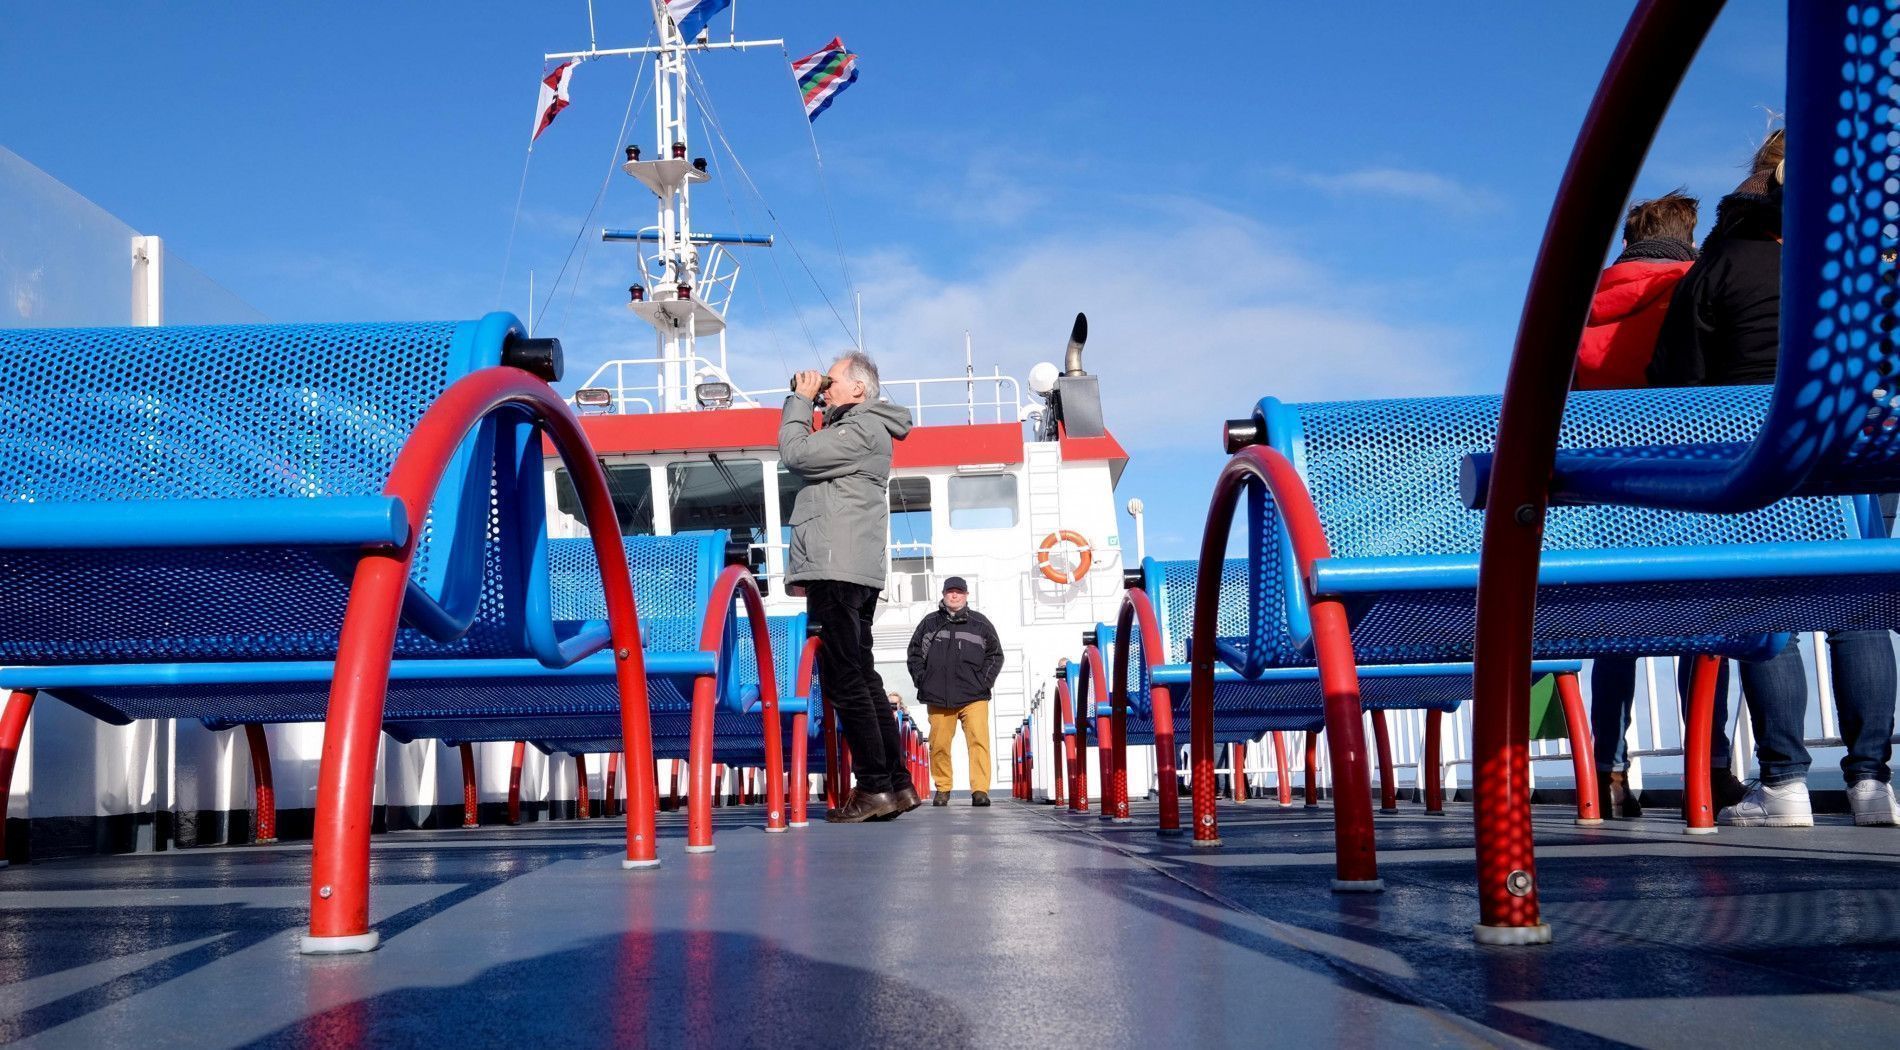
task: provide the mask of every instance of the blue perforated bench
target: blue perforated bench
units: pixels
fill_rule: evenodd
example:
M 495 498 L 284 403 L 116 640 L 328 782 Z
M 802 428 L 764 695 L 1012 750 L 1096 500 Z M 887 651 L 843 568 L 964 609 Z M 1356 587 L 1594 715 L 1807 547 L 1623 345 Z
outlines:
M 412 661 L 519 660 L 560 668 L 637 631 L 630 597 L 621 590 L 612 623 L 552 616 L 545 558 L 544 439 L 569 463 L 584 502 L 606 505 L 605 480 L 570 409 L 545 383 L 560 374 L 559 344 L 530 338 L 509 314 L 467 322 L 0 331 L 0 583 L 11 599 L 0 613 L 0 664 L 8 665 L 10 734 L 23 727 L 36 688 L 119 689 L 129 709 L 151 700 L 133 688 L 205 687 L 182 717 L 245 718 L 249 701 L 224 688 L 237 681 L 325 679 L 328 728 L 318 794 L 314 891 L 307 951 L 360 951 L 376 946 L 367 924 L 369 789 L 391 651 Z M 618 527 L 608 520 L 593 531 L 618 565 Z M 133 714 L 99 702 L 93 712 L 118 721 Z M 163 668 L 163 676 L 141 678 L 135 668 Z
M 1189 635 L 1192 627 L 1197 562 L 1147 559 L 1141 564 L 1141 588 L 1152 604 L 1165 653 L 1159 662 L 1150 664 L 1138 629 L 1129 631 L 1127 743 L 1154 744 L 1153 686 L 1167 686 L 1174 726 L 1186 727 L 1190 713 Z M 1284 665 L 1261 668 L 1250 678 L 1240 668 L 1224 663 L 1214 669 L 1215 742 L 1248 744 L 1268 732 L 1317 732 L 1324 727 L 1324 704 L 1317 671 L 1309 653 L 1283 649 Z M 1358 668 L 1360 706 L 1363 711 L 1426 710 L 1442 714 L 1455 710 L 1470 698 L 1472 666 L 1469 662 L 1365 665 Z M 1218 631 L 1232 638 L 1246 629 L 1252 581 L 1250 560 L 1236 557 L 1223 561 Z M 1548 660 L 1535 663 L 1533 674 L 1576 675 L 1582 668 L 1576 660 Z M 1389 748 L 1381 748 L 1379 763 L 1389 811 L 1394 780 Z M 1120 639 L 1115 627 L 1103 624 L 1095 632 L 1102 649 L 1111 652 Z M 1185 741 L 1185 733 L 1177 727 L 1172 735 L 1176 746 Z M 1276 604 L 1283 610 L 1290 599 L 1280 594 Z M 1100 714 L 1112 713 L 1108 704 L 1098 703 Z M 1596 820 L 1594 806 L 1582 819 Z
M 1853 502 L 1834 497 L 1788 499 L 1742 515 L 1599 506 L 1554 507 L 1546 518 L 1533 645 L 1541 658 L 1710 653 L 1757 659 L 1781 648 L 1791 630 L 1852 630 L 1900 623 L 1900 592 L 1890 574 L 1900 571 L 1900 546 L 1881 538 L 1863 539 Z M 1265 398 L 1254 413 L 1266 443 L 1291 458 L 1311 493 L 1332 554 L 1313 566 L 1313 590 L 1343 599 L 1350 618 L 1355 655 L 1362 664 L 1471 660 L 1477 575 L 1483 518 L 1465 507 L 1457 487 L 1462 459 L 1494 442 L 1499 398 L 1488 396 L 1291 405 Z M 1572 396 L 1562 427 L 1566 442 L 1579 447 L 1746 437 L 1759 422 L 1766 389 L 1729 387 L 1688 390 L 1580 392 Z M 1259 553 L 1250 581 L 1256 603 L 1283 606 L 1284 614 L 1256 615 L 1222 640 L 1222 654 L 1245 674 L 1311 653 L 1312 635 L 1303 588 L 1287 586 L 1295 570 L 1270 498 L 1262 493 L 1254 505 L 1266 521 L 1250 533 Z

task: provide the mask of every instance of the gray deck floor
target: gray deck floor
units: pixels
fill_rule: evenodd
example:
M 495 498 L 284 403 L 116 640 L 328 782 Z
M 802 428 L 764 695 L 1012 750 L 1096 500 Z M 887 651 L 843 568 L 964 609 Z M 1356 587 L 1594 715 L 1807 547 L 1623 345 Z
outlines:
M 1004 800 L 984 811 L 958 801 L 886 824 L 762 834 L 757 808 L 721 810 L 717 854 L 686 857 L 679 820 L 663 816 L 662 869 L 622 872 L 618 821 L 383 835 L 375 843 L 374 919 L 384 946 L 369 956 L 310 960 L 295 954 L 306 888 L 308 848 L 223 849 L 43 863 L 0 871 L 0 1039 L 50 1046 L 424 1045 L 461 1048 L 559 1039 L 588 1045 L 1005 1047 L 1270 1045 L 1423 1046 L 1525 1041 L 1556 1046 L 1893 1045 L 1900 1042 L 1900 829 L 1855 829 L 1837 817 L 1810 831 L 1746 830 L 1691 840 L 1665 819 L 1577 830 L 1560 809 L 1540 811 L 1540 885 L 1558 943 L 1546 948 L 1484 949 L 1474 946 L 1470 809 L 1431 819 L 1413 807 L 1379 822 L 1384 895 L 1329 894 L 1331 814 L 1257 802 L 1223 809 L 1224 850 L 1207 854 L 1153 835 L 1154 807 L 1138 805 L 1132 828 Z

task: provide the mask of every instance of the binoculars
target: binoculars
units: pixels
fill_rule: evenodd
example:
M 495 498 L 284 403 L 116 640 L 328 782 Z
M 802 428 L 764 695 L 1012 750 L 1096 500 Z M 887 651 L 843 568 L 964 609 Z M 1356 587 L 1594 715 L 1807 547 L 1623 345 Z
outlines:
M 833 383 L 833 379 L 829 375 L 821 376 L 817 392 L 817 395 L 821 395 L 827 391 Z M 788 388 L 795 393 L 796 390 L 796 381 L 795 377 L 788 384 Z

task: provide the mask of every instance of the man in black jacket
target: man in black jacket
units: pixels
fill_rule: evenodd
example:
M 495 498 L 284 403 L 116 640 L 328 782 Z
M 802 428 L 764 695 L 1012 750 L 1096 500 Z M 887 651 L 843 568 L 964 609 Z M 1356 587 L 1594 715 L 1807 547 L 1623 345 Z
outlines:
M 929 708 L 931 771 L 935 787 L 933 806 L 947 806 L 953 781 L 950 747 L 958 723 L 962 723 L 968 749 L 973 806 L 988 806 L 991 775 L 989 705 L 992 689 L 1005 661 L 999 638 L 988 618 L 968 607 L 968 586 L 961 576 L 946 579 L 939 609 L 921 620 L 909 644 L 907 664 L 920 700 Z

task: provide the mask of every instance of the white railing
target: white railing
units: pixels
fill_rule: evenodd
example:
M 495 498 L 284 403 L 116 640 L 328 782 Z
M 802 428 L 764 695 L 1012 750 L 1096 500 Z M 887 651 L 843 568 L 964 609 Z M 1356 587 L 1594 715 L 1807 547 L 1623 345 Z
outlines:
M 699 255 L 696 271 L 691 277 L 692 296 L 722 316 L 726 316 L 741 267 L 722 243 L 695 245 Z M 685 277 L 674 270 L 665 251 L 657 249 L 651 252 L 642 252 L 639 257 L 643 280 L 650 293 L 676 285 Z M 640 232 L 658 237 L 658 227 L 651 225 Z
M 1643 659 L 1628 741 L 1631 786 L 1640 790 L 1644 772 L 1680 778 L 1685 725 L 1680 713 L 1673 658 Z M 1824 635 L 1804 635 L 1801 639 L 1804 661 L 1810 675 L 1804 744 L 1813 751 L 1843 748 Z M 1386 720 L 1391 740 L 1395 775 L 1403 788 L 1418 788 L 1425 780 L 1424 745 L 1426 711 L 1387 711 Z M 1448 717 L 1443 728 L 1443 773 L 1447 791 L 1470 786 L 1471 706 L 1468 702 Z M 1735 675 L 1731 673 L 1729 732 L 1735 775 L 1747 780 L 1754 761 L 1754 739 Z M 1565 740 L 1531 741 L 1533 782 L 1539 765 L 1557 763 L 1548 773 L 1552 785 L 1573 786 L 1570 748 Z M 1249 745 L 1246 766 L 1252 791 L 1267 791 L 1278 784 L 1270 737 Z M 1297 789 L 1304 777 L 1304 735 L 1288 733 L 1288 773 Z M 1223 747 L 1217 754 L 1217 774 L 1232 775 L 1230 753 Z M 1328 786 L 1326 750 L 1322 744 L 1317 765 L 1320 785 Z M 1823 775 L 1838 755 L 1816 754 L 1814 769 Z M 1176 765 L 1184 779 L 1190 774 L 1185 744 Z M 1585 709 L 1590 707 L 1588 666 L 1580 677 L 1586 690 Z M 1375 746 L 1369 719 L 1364 731 L 1368 748 Z M 1376 755 L 1371 767 L 1377 780 Z M 1891 741 L 1900 746 L 1900 732 Z
M 658 409 L 656 404 L 664 401 L 666 388 L 665 369 L 670 362 L 662 357 L 612 359 L 600 365 L 579 388 L 606 388 L 612 397 L 607 412 L 615 414 L 655 413 Z M 677 362 L 690 372 L 689 388 L 700 381 L 731 382 L 725 370 L 715 362 L 699 356 L 690 356 Z M 734 405 L 757 407 L 758 401 L 734 388 Z M 628 371 L 633 371 L 637 377 L 640 371 L 651 369 L 652 381 L 628 383 Z M 590 411 L 571 399 L 578 414 Z
M 968 374 L 961 376 L 914 379 L 883 379 L 881 383 L 882 397 L 910 409 L 913 425 L 953 425 L 959 423 L 1019 423 L 1030 409 L 1022 403 L 1020 382 L 994 368 L 990 375 Z M 748 398 L 774 399 L 783 397 L 785 390 L 780 386 L 771 389 L 743 391 Z

